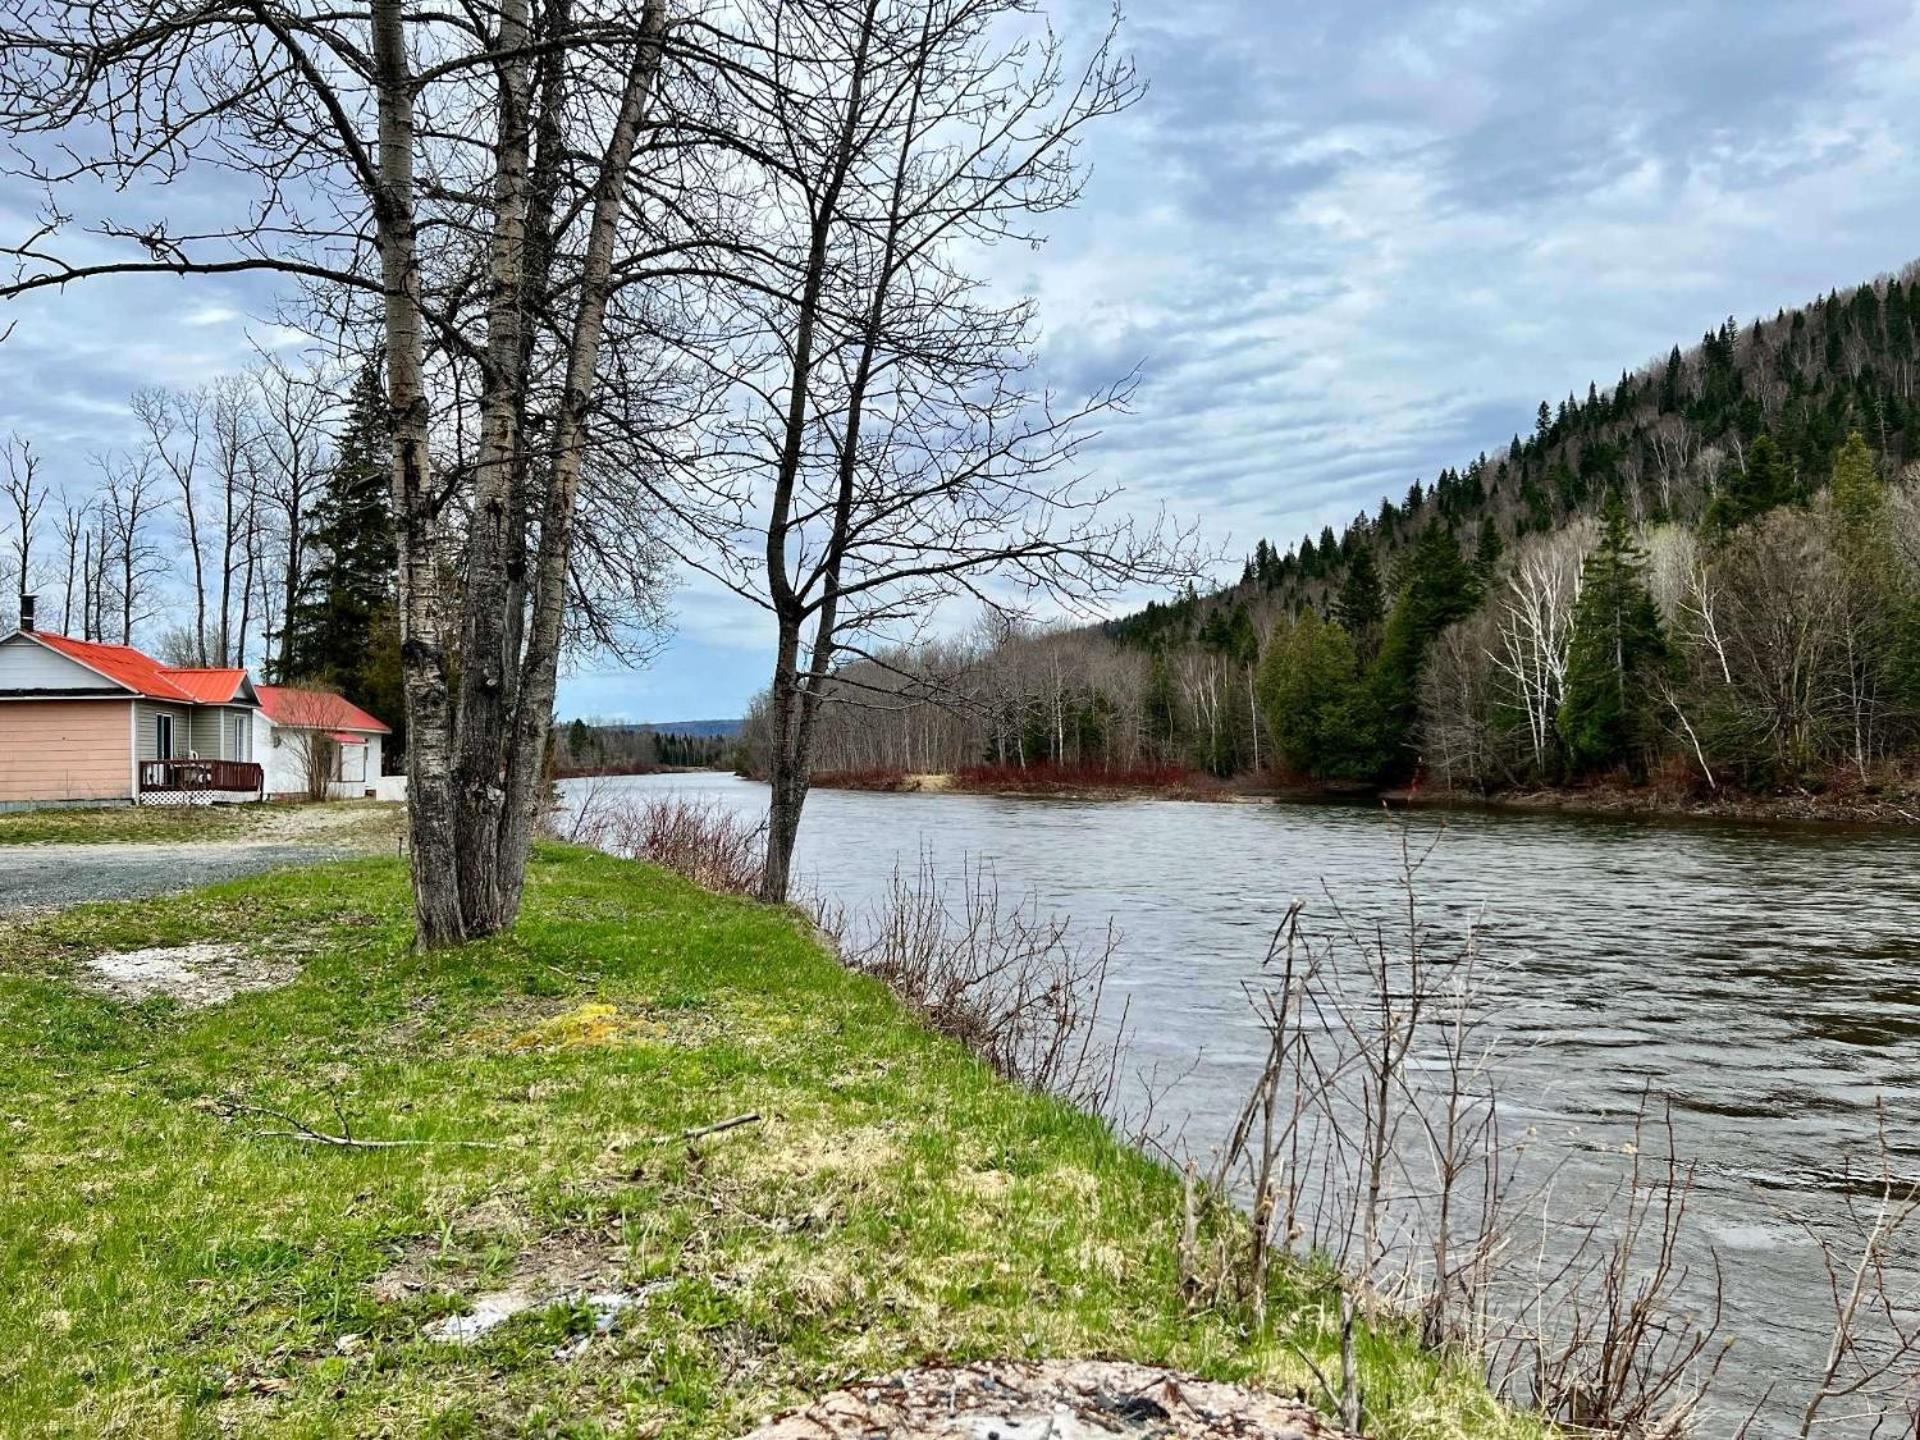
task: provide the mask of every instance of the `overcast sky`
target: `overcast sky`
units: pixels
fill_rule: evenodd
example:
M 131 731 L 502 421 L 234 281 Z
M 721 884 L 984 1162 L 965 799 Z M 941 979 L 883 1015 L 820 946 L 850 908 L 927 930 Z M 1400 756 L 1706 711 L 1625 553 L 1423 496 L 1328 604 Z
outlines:
M 1109 425 L 1090 462 L 1138 507 L 1191 515 L 1235 554 L 1351 515 L 1528 427 L 1537 401 L 1608 380 L 1732 314 L 1744 321 L 1920 258 L 1920 17 L 1894 0 L 1446 4 L 1373 0 L 1363 5 L 1269 0 L 1135 0 L 1125 30 L 1151 90 L 1142 104 L 1089 141 L 1095 175 L 1081 210 L 1058 221 L 1044 250 L 1003 257 L 1004 275 L 1041 297 L 1048 374 L 1070 390 L 1143 366 L 1135 414 Z M 201 281 L 131 283 L 35 300 L 0 351 L 0 425 L 32 434 L 67 463 L 127 435 L 126 392 L 142 382 L 190 384 L 245 363 L 250 343 L 275 343 L 264 294 Z M 649 672 L 571 675 L 562 683 L 561 712 L 657 720 L 738 715 L 770 669 L 770 630 L 758 613 L 691 583 L 677 596 L 678 636 Z M 1104 7 L 1056 0 L 1061 29 L 1086 34 Z

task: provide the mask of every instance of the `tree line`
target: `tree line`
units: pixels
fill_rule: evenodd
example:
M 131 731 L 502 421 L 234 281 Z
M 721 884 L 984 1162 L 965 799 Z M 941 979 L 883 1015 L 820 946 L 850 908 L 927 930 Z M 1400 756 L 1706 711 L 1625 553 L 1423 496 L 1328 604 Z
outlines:
M 653 727 L 591 722 L 577 717 L 560 732 L 555 749 L 554 769 L 561 776 L 604 774 L 643 774 L 663 770 L 720 768 L 728 762 L 733 746 L 729 737 L 658 730 Z
M 1376 785 L 1415 780 L 1481 790 L 1664 772 L 1706 789 L 1816 783 L 1843 766 L 1864 780 L 1911 757 L 1920 740 L 1920 506 L 1907 459 L 1916 322 L 1911 271 L 1742 329 L 1730 323 L 1605 391 L 1539 409 L 1533 435 L 1360 517 L 1337 538 L 1330 528 L 1283 553 L 1261 541 L 1235 584 L 1205 596 L 1194 590 L 1102 628 L 976 634 L 885 656 L 850 679 L 822 754 L 847 771 L 1047 763 L 1126 770 L 1170 763 L 1223 776 L 1271 770 L 1319 782 Z

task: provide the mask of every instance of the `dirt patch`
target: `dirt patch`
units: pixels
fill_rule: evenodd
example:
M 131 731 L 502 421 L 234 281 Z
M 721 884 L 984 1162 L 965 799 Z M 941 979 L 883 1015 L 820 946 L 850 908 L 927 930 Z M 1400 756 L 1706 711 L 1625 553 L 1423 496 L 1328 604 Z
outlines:
M 884 1435 L 893 1440 L 1117 1440 L 1146 1437 L 1169 1440 L 1339 1440 L 1344 1434 L 1304 1403 L 1241 1386 L 1206 1381 L 1156 1367 L 1104 1361 L 1002 1362 L 911 1370 L 835 1392 L 753 1431 L 747 1440 L 844 1440 Z
M 253 833 L 261 839 L 304 841 L 340 839 L 349 832 L 362 832 L 353 838 L 370 841 L 387 831 L 397 840 L 403 822 L 404 806 L 396 803 L 369 801 L 352 801 L 323 804 L 268 804 L 255 813 L 258 817 Z
M 626 1247 L 619 1239 L 599 1235 L 553 1234 L 542 1236 L 521 1249 L 503 1277 L 487 1281 L 484 1289 L 459 1275 L 470 1245 L 500 1238 L 498 1232 L 479 1222 L 511 1219 L 504 1207 L 492 1202 L 469 1215 L 455 1230 L 468 1243 L 451 1252 L 426 1242 L 411 1249 L 368 1284 L 373 1296 L 384 1303 L 397 1303 L 421 1293 L 451 1293 L 468 1299 L 467 1311 L 428 1322 L 420 1332 L 427 1340 L 470 1346 L 518 1314 L 559 1304 L 583 1304 L 594 1319 L 589 1334 L 555 1352 L 557 1358 L 572 1359 L 594 1335 L 611 1331 L 621 1312 L 642 1301 L 646 1292 L 621 1285 Z
M 256 956 L 239 945 L 199 942 L 186 945 L 101 955 L 84 963 L 86 987 L 120 1001 L 131 1003 L 165 995 L 188 1009 L 206 1008 L 229 1000 L 240 994 L 289 984 L 298 974 L 297 965 Z

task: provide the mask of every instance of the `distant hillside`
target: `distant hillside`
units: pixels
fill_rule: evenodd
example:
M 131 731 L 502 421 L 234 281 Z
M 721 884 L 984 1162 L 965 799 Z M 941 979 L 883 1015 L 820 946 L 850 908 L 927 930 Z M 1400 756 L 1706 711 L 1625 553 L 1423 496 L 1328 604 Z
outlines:
M 870 775 L 989 767 L 1134 774 L 1174 767 L 1225 777 L 1263 773 L 1338 786 L 1398 784 L 1491 791 L 1622 782 L 1723 804 L 1728 791 L 1855 795 L 1850 812 L 1912 814 L 1920 787 L 1920 330 L 1920 266 L 1744 325 L 1730 318 L 1689 348 L 1537 408 L 1529 430 L 1353 518 L 1284 547 L 1260 541 L 1235 582 L 1147 609 L 1095 630 L 1026 631 L 899 652 L 839 672 L 863 702 L 823 709 L 815 761 L 820 770 Z M 765 715 L 757 709 L 738 748 L 749 759 L 764 748 Z
M 696 737 L 731 738 L 739 734 L 743 722 L 739 719 L 714 719 L 670 722 L 648 722 L 633 726 L 603 728 L 637 731 L 650 731 L 657 734 Z
M 1623 375 L 1611 385 L 1540 402 L 1529 428 L 1498 447 L 1364 511 L 1337 534 L 1331 526 L 1283 546 L 1262 539 L 1247 558 L 1240 579 L 1219 592 L 1156 605 L 1107 627 L 1116 638 L 1147 644 L 1198 638 L 1212 611 L 1260 595 L 1291 610 L 1307 604 L 1326 611 L 1358 551 L 1371 551 L 1372 568 L 1391 589 L 1396 562 L 1426 528 L 1439 524 L 1455 534 L 1463 551 L 1488 573 L 1514 541 L 1598 512 L 1608 495 L 1618 493 L 1634 523 L 1701 520 L 1729 480 L 1745 480 L 1757 441 L 1795 498 L 1805 498 L 1825 483 L 1836 449 L 1855 430 L 1875 449 L 1885 473 L 1899 475 L 1920 448 L 1915 426 L 1920 334 L 1920 261 L 1901 272 L 1741 326 L 1732 316 L 1688 350 L 1676 345 L 1665 358 Z

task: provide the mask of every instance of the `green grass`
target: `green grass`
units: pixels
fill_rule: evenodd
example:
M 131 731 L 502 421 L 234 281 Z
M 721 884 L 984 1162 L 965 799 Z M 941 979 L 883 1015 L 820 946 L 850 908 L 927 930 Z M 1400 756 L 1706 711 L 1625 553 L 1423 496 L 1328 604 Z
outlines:
M 0 928 L 0 1396 L 0 1428 L 17 1435 L 726 1436 L 817 1389 L 934 1357 L 1102 1355 L 1173 1364 L 1215 1377 L 1310 1385 L 1293 1345 L 1330 1362 L 1332 1293 L 1297 1273 L 1275 1278 L 1276 1334 L 1253 1338 L 1232 1314 L 1189 1313 L 1177 1294 L 1178 1181 L 1069 1108 L 1006 1085 L 954 1045 L 917 1027 L 879 985 L 840 969 L 782 912 L 701 892 L 662 871 L 552 846 L 538 852 L 514 936 L 431 957 L 411 954 L 403 868 L 369 859 L 276 874 L 139 905 L 93 906 Z M 119 1006 L 77 985 L 78 966 L 96 953 L 199 939 L 242 940 L 265 956 L 301 959 L 298 982 L 191 1013 L 162 1000 Z M 564 1305 L 517 1317 L 468 1349 L 423 1339 L 422 1323 L 461 1308 L 535 1256 L 572 1250 L 603 1254 L 645 1298 L 571 1361 L 554 1354 L 590 1317 Z M 1444 1367 L 1392 1328 L 1360 1346 L 1379 1436 L 1538 1435 L 1538 1426 L 1500 1413 L 1466 1371 Z M 259 1135 L 275 1123 L 222 1114 L 222 1099 L 270 1107 L 367 1137 L 496 1140 L 505 1148 L 332 1149 Z M 656 1139 L 749 1110 L 767 1118 L 689 1148 Z
M 244 838 L 258 826 L 261 817 L 257 807 L 218 806 L 123 806 L 0 812 L 0 845 L 55 843 L 171 842 L 210 839 L 227 840 Z

